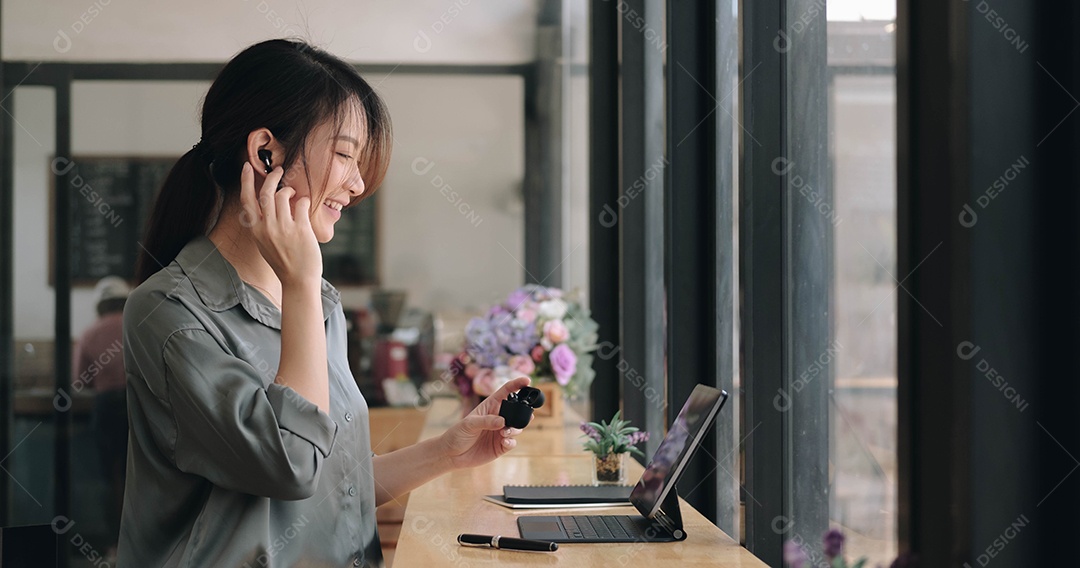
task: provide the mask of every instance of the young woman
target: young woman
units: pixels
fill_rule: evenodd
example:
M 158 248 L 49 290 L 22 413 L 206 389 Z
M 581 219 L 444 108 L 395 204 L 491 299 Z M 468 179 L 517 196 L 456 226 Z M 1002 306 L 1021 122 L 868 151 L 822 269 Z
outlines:
M 379 457 L 371 451 L 367 407 L 346 361 L 345 323 L 338 291 L 323 278 L 319 242 L 329 242 L 342 210 L 371 194 L 385 175 L 392 142 L 387 109 L 369 85 L 345 62 L 305 43 L 274 39 L 246 48 L 224 67 L 208 91 L 202 109 L 202 139 L 176 163 L 161 190 L 146 232 L 138 273 L 141 284 L 131 293 L 124 311 L 124 344 L 130 424 L 128 469 L 117 563 L 119 567 L 358 566 L 382 564 L 374 508 L 449 470 L 483 464 L 514 448 L 519 430 L 507 428 L 497 413 L 501 400 L 529 382 L 525 377 L 511 381 L 443 435 Z

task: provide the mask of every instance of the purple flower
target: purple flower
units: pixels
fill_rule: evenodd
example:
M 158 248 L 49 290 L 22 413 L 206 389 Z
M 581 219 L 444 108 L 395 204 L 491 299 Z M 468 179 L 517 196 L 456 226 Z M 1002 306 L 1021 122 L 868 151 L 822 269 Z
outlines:
M 549 359 L 552 370 L 558 383 L 564 386 L 568 384 L 576 369 L 577 357 L 573 351 L 564 343 L 557 346 L 550 352 Z
M 492 329 L 489 321 L 482 318 L 472 318 L 467 325 L 465 331 L 468 354 L 473 357 L 481 367 L 493 367 L 498 365 L 505 352 L 500 346 L 496 336 Z
M 831 529 L 824 535 L 822 540 L 823 544 L 823 551 L 826 557 L 831 560 L 841 555 L 844 542 L 844 536 L 838 529 Z
M 580 423 L 580 428 L 587 436 L 596 441 L 600 441 L 601 437 L 596 428 L 585 422 Z
M 539 340 L 539 336 L 535 324 L 519 319 L 515 319 L 508 317 L 504 317 L 496 321 L 493 332 L 498 343 L 505 348 L 505 351 L 515 355 L 527 355 Z
M 638 432 L 634 432 L 627 436 L 627 445 L 633 446 L 646 441 L 649 439 L 649 432 L 639 431 Z
M 510 310 L 515 310 L 531 298 L 531 291 L 523 287 L 516 290 L 510 293 L 507 299 L 507 304 Z
M 783 561 L 792 568 L 801 568 L 807 562 L 808 558 L 806 553 L 798 543 L 792 540 L 788 540 L 784 545 L 783 552 Z

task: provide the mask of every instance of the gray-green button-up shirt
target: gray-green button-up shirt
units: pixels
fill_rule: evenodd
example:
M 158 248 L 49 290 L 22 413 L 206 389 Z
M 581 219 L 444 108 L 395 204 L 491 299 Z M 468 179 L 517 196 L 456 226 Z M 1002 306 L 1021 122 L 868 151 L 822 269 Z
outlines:
M 123 332 L 130 433 L 126 485 L 117 560 L 117 567 L 304 567 L 381 565 L 381 553 L 376 529 L 374 480 L 367 405 L 354 380 L 346 359 L 346 325 L 338 291 L 323 279 L 322 300 L 327 338 L 330 391 L 330 415 L 291 389 L 274 382 L 279 361 L 281 312 L 267 298 L 244 283 L 207 236 L 199 236 L 184 247 L 175 260 L 132 291 L 125 308 Z

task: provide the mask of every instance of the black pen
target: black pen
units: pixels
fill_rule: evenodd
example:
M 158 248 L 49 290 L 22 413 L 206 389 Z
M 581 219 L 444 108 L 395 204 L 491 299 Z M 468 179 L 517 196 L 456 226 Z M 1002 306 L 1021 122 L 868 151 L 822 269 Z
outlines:
M 488 547 L 500 549 L 548 552 L 555 552 L 558 548 L 558 544 L 554 542 L 506 537 L 471 534 L 462 534 L 458 536 L 458 543 L 464 546 L 479 547 Z

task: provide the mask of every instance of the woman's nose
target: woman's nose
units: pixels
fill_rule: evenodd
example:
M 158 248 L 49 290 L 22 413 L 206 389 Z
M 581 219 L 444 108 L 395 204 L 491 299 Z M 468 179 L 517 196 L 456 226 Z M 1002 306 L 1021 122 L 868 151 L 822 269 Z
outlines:
M 366 187 L 362 177 L 358 170 L 350 176 L 345 185 L 345 189 L 354 197 L 362 195 Z

